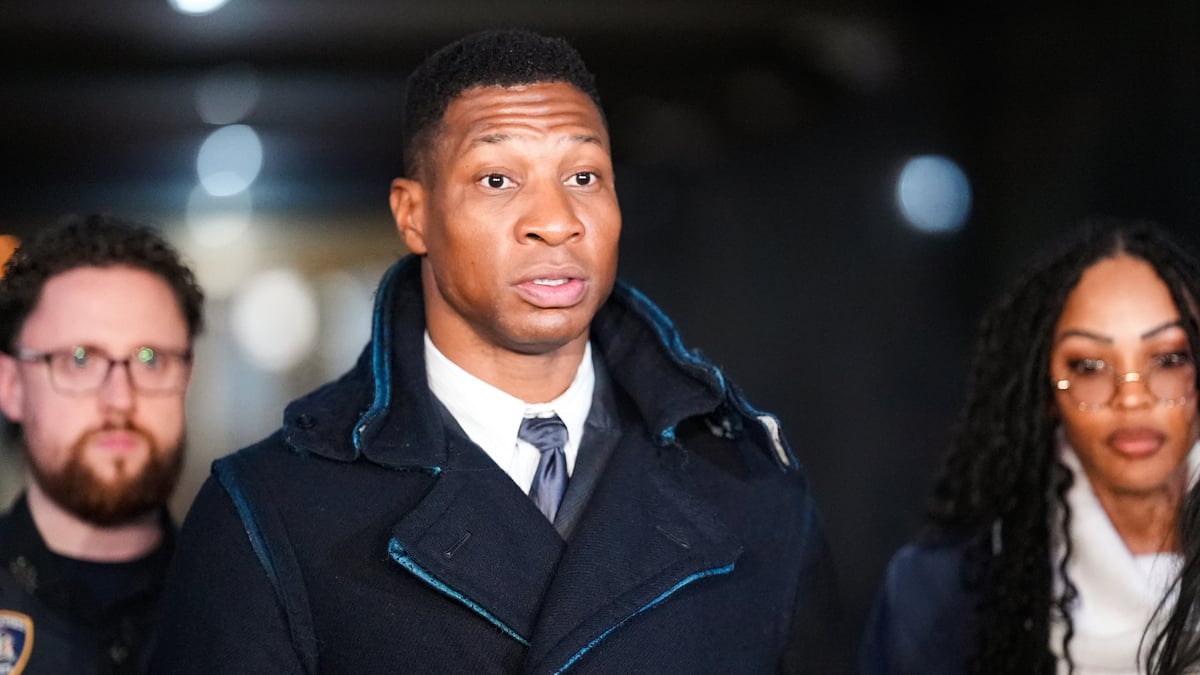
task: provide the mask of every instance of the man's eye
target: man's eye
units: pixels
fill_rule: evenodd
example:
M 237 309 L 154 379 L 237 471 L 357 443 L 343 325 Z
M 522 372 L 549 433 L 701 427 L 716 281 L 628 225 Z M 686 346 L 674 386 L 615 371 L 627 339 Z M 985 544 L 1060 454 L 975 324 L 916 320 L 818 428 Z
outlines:
M 496 189 L 502 189 L 509 186 L 511 182 L 504 174 L 493 173 L 485 176 L 481 181 L 482 184 L 489 188 Z
M 147 368 L 152 369 L 159 366 L 159 358 L 154 349 L 148 347 L 144 347 L 137 350 L 136 355 L 137 361 Z
M 77 368 L 83 368 L 87 366 L 90 358 L 86 349 L 82 347 L 74 348 L 70 355 L 70 361 L 71 365 Z
M 586 186 L 591 184 L 598 178 L 594 172 L 586 171 L 575 173 L 569 180 L 568 182 L 579 186 Z

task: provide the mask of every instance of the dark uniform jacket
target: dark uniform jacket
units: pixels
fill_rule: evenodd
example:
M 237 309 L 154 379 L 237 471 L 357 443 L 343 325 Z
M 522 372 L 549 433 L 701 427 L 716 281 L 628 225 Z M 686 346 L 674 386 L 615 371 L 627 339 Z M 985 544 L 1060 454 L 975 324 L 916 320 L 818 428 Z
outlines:
M 861 675 L 960 675 L 967 672 L 967 660 L 975 640 L 976 623 L 973 619 L 977 595 L 965 587 L 965 557 L 969 538 L 928 537 L 903 547 L 893 556 L 867 626 L 860 654 Z
M 14 503 L 10 512 L 0 518 L 0 675 L 129 675 L 146 673 L 156 628 L 158 604 L 174 541 L 174 527 L 165 509 L 161 514 L 164 538 L 157 549 L 141 559 L 123 563 L 100 563 L 75 560 L 50 552 L 35 525 L 23 494 Z
M 831 631 L 836 622 L 836 603 L 824 536 L 805 480 L 774 418 L 751 408 L 716 368 L 682 347 L 671 323 L 640 294 L 620 284 L 593 322 L 591 336 L 599 368 L 596 396 L 563 507 L 552 525 L 496 463 L 466 437 L 428 389 L 423 354 L 424 313 L 418 259 L 408 258 L 389 271 L 378 291 L 373 339 L 351 373 L 288 405 L 280 432 L 216 463 L 185 521 L 168 591 L 170 609 L 155 663 L 161 673 L 704 673 L 832 672 Z

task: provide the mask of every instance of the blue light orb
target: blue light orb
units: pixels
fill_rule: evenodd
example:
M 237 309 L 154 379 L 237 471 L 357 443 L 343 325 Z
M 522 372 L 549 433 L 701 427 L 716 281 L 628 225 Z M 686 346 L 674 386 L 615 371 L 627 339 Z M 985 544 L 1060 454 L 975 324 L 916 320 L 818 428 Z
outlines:
M 239 124 L 221 127 L 212 133 L 202 144 L 197 157 L 197 170 L 200 183 L 209 194 L 219 197 L 229 196 L 247 189 L 255 180 L 261 168 L 263 159 L 263 148 L 258 136 L 251 127 Z
M 929 233 L 956 231 L 962 227 L 971 209 L 972 195 L 970 184 L 965 174 L 957 164 L 948 158 L 937 155 L 923 155 L 910 159 L 900 173 L 896 188 L 897 203 L 905 220 L 918 231 Z

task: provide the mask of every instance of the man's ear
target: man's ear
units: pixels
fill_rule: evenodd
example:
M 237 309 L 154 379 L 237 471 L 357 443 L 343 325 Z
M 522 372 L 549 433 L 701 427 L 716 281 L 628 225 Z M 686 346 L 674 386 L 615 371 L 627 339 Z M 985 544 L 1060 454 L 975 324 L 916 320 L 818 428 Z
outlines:
M 398 177 L 392 184 L 390 194 L 390 204 L 397 229 L 409 250 L 414 254 L 423 255 L 428 251 L 425 241 L 425 225 L 426 219 L 425 202 L 425 188 L 417 181 Z
M 11 422 L 18 423 L 22 422 L 24 403 L 24 388 L 18 370 L 18 361 L 11 355 L 0 352 L 0 410 Z

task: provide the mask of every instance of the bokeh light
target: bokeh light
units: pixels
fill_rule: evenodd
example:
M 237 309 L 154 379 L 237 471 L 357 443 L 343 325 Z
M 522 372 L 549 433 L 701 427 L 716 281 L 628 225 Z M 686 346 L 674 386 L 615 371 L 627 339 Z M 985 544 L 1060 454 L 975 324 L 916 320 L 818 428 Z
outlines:
M 211 194 L 202 186 L 198 185 L 191 191 L 186 208 L 186 222 L 189 230 L 197 243 L 207 247 L 221 247 L 235 242 L 242 238 L 250 224 L 253 210 L 250 192 L 245 190 L 232 195 L 219 197 Z
M 956 163 L 946 157 L 937 155 L 925 155 L 912 158 L 907 162 L 900 173 L 896 187 L 896 197 L 899 208 L 906 221 L 917 230 L 930 233 L 955 231 L 962 227 L 970 211 L 972 202 L 972 191 L 966 175 Z
M 209 124 L 222 125 L 232 124 L 243 120 L 257 104 L 261 89 L 260 79 L 256 71 L 247 64 L 233 63 L 214 69 L 202 79 L 195 92 L 195 104 L 197 112 L 202 119 Z
M 263 149 L 257 133 L 249 126 L 239 124 L 221 127 L 208 136 L 201 146 L 197 156 L 197 171 L 201 185 L 213 196 L 229 196 L 245 190 L 252 184 L 261 168 L 263 159 Z
M 279 372 L 292 368 L 312 352 L 318 335 L 318 311 L 315 295 L 309 283 L 292 269 L 280 268 L 262 272 L 252 277 L 233 298 L 231 317 L 231 328 L 236 341 L 251 363 L 264 370 Z
M 0 278 L 2 278 L 6 270 L 6 265 L 8 260 L 20 245 L 20 241 L 18 237 L 8 234 L 0 234 Z
M 181 13 L 189 15 L 202 15 L 212 13 L 226 4 L 229 0 L 168 0 L 171 7 Z
M 373 286 L 363 281 L 361 277 L 344 270 L 335 270 L 318 277 L 317 284 L 322 317 L 318 353 L 326 377 L 335 377 L 349 368 L 370 338 L 373 304 Z

